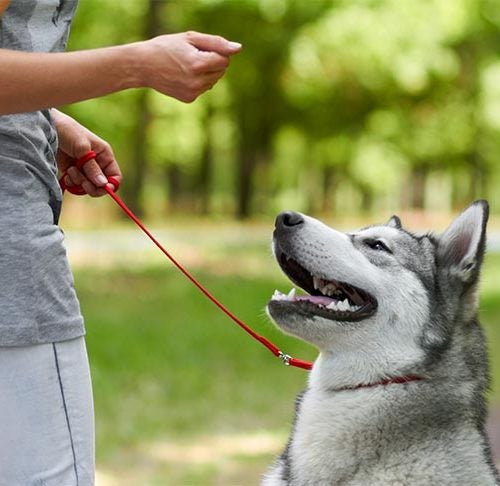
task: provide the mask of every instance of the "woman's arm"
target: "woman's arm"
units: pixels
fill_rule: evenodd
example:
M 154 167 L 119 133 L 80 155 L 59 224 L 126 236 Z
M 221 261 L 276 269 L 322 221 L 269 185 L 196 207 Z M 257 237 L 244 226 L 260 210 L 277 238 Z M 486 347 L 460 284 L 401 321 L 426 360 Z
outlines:
M 0 114 L 25 112 L 62 105 L 97 97 L 125 89 L 137 87 L 149 87 L 185 102 L 191 102 L 206 90 L 211 88 L 224 73 L 229 63 L 229 56 L 239 52 L 242 45 L 228 41 L 221 37 L 194 32 L 164 35 L 143 42 L 90 50 L 64 53 L 33 53 L 0 49 Z

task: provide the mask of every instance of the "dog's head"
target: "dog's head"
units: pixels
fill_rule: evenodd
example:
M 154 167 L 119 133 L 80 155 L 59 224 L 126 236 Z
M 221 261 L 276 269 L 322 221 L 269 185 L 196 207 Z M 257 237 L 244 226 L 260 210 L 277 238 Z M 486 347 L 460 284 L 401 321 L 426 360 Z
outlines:
M 359 376 L 362 381 L 414 370 L 415 364 L 423 362 L 428 354 L 446 346 L 458 319 L 472 319 L 476 312 L 476 286 L 485 246 L 485 231 L 488 214 L 488 204 L 479 200 L 459 215 L 442 235 L 423 234 L 419 236 L 404 229 L 398 217 L 394 216 L 385 224 L 368 227 L 352 233 L 339 232 L 310 217 L 295 212 L 284 212 L 277 216 L 273 242 L 274 254 L 281 268 L 294 284 L 306 292 L 296 295 L 293 289 L 288 295 L 276 291 L 268 306 L 269 315 L 283 331 L 315 345 L 325 354 L 340 357 L 354 375 L 357 367 L 367 371 L 369 376 Z

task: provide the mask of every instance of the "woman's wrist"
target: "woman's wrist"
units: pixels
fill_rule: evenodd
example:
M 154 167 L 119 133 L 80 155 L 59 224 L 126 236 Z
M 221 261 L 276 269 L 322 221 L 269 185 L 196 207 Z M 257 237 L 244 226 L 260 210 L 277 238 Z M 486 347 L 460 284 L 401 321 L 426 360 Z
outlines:
M 141 62 L 144 54 L 144 41 L 116 46 L 109 47 L 111 57 L 109 62 L 111 70 L 117 81 L 117 85 L 113 87 L 113 91 L 119 91 L 127 89 L 145 87 L 143 77 L 144 67 Z

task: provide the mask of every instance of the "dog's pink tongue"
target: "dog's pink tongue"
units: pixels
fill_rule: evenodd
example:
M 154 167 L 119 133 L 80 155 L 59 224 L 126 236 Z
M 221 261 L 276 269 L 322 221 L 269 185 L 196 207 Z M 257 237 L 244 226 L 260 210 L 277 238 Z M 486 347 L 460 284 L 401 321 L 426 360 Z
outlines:
M 318 305 L 322 305 L 327 306 L 334 300 L 330 298 L 325 296 L 300 295 L 298 295 L 294 297 L 296 301 L 308 301 L 314 304 Z

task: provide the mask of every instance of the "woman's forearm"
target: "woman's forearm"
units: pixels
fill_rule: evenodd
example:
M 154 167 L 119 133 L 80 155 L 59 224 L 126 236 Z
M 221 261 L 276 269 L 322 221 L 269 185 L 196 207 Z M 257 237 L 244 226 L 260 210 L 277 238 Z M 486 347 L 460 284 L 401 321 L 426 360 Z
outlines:
M 229 58 L 240 51 L 241 45 L 216 36 L 194 32 L 158 36 L 149 40 L 118 46 L 65 53 L 32 53 L 0 49 L 0 115 L 23 112 L 58 106 L 101 96 L 117 91 L 135 87 L 148 87 L 185 102 L 190 102 L 217 82 L 223 75 L 229 64 Z
M 0 49 L 0 115 L 30 111 L 62 105 L 108 94 L 120 90 L 136 86 L 135 56 L 134 51 L 138 49 L 138 44 L 128 45 L 66 53 L 33 53 Z

